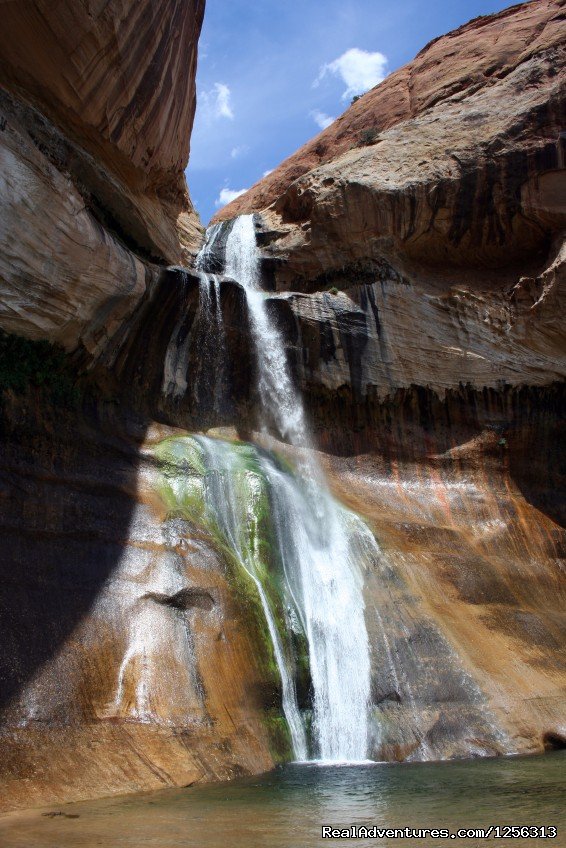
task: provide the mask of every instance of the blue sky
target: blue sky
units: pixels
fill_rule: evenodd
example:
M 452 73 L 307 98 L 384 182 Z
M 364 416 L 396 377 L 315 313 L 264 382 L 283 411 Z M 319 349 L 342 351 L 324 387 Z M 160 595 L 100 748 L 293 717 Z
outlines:
M 412 58 L 430 40 L 479 15 L 497 12 L 512 4 L 505 0 L 312 0 L 208 0 L 201 39 L 197 83 L 198 103 L 187 176 L 193 201 L 204 223 L 238 191 L 247 189 L 347 108 L 353 94 L 366 90 Z

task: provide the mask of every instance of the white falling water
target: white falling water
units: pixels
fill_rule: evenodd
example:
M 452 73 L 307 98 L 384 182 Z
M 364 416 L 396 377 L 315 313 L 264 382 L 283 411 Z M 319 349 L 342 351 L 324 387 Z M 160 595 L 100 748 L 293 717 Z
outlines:
M 220 296 L 220 281 L 218 275 L 199 271 L 199 305 L 195 322 L 198 327 L 200 349 L 199 358 L 201 369 L 194 387 L 194 396 L 197 404 L 204 388 L 211 393 L 213 412 L 219 412 L 224 374 L 225 336 Z
M 222 231 L 222 224 L 218 223 L 208 228 L 206 235 L 206 240 L 196 258 L 196 270 L 207 272 L 211 270 L 209 266 L 211 262 L 211 257 L 213 257 L 216 243 Z
M 245 290 L 254 342 L 256 347 L 258 374 L 258 387 L 263 411 L 276 426 L 282 436 L 295 446 L 306 447 L 309 443 L 302 400 L 292 381 L 281 335 L 269 317 L 265 304 L 264 294 L 260 288 L 259 260 L 252 214 L 235 219 L 226 243 L 226 273 L 242 284 Z
M 357 537 L 371 534 L 361 520 L 344 510 L 335 502 L 322 482 L 323 476 L 312 454 L 301 466 L 302 486 L 298 487 L 274 465 L 263 459 L 264 471 L 270 481 L 279 546 L 287 583 L 308 639 L 310 664 L 314 693 L 314 715 L 313 726 L 317 756 L 324 761 L 360 761 L 366 759 L 368 743 L 368 707 L 370 691 L 370 660 L 368 639 L 364 616 L 363 581 L 356 555 Z M 259 260 L 252 216 L 243 216 L 235 220 L 226 243 L 226 273 L 235 278 L 245 289 L 254 344 L 256 349 L 259 391 L 265 422 L 276 426 L 281 436 L 296 447 L 309 448 L 309 441 L 302 399 L 293 384 L 281 335 L 270 319 L 259 283 Z
M 308 639 L 310 668 L 314 692 L 314 732 L 317 755 L 323 761 L 360 761 L 366 759 L 368 740 L 368 705 L 370 690 L 370 668 L 369 647 L 364 615 L 362 560 L 356 558 L 360 536 L 370 535 L 362 521 L 336 503 L 325 489 L 303 478 L 302 485 L 264 458 L 262 464 L 271 486 L 273 515 L 286 582 L 295 603 L 301 623 Z

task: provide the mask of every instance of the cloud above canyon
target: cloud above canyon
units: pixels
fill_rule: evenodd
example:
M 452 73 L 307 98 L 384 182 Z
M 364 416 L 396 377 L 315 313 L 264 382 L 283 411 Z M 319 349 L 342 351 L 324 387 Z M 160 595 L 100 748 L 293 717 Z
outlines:
M 386 68 L 388 64 L 388 58 L 380 51 L 370 52 L 356 48 L 351 48 L 333 61 L 322 66 L 318 76 L 314 82 L 312 87 L 317 88 L 328 74 L 340 77 L 347 87 L 342 95 L 342 100 L 347 100 L 356 95 L 362 94 L 382 82 L 386 75 Z
M 251 186 L 340 115 L 355 95 L 364 93 L 390 73 L 413 58 L 428 41 L 478 15 L 496 12 L 509 5 L 512 0 L 441 0 L 428 6 L 424 16 L 419 0 L 327 0 L 302 0 L 299 15 L 295 4 L 283 4 L 275 0 L 252 3 L 247 0 L 208 0 L 200 43 L 197 79 L 197 112 L 192 136 L 188 180 L 193 201 L 205 224 L 219 207 L 241 192 L 231 186 Z

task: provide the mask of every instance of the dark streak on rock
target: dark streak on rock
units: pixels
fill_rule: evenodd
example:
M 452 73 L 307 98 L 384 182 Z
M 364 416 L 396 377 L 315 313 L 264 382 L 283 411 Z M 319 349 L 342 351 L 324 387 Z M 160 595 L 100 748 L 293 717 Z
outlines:
M 151 592 L 143 595 L 143 599 L 151 600 L 160 605 L 169 607 L 177 610 L 186 611 L 192 609 L 201 609 L 206 611 L 210 611 L 215 607 L 216 603 L 211 593 L 207 590 L 195 588 L 186 588 L 172 595 Z

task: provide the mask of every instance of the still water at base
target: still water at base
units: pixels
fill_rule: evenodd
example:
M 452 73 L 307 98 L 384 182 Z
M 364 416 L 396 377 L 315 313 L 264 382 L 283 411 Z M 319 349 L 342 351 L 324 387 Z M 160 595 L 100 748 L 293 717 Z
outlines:
M 566 846 L 566 751 L 545 756 L 424 764 L 321 767 L 314 765 L 289 765 L 262 776 L 226 783 L 49 808 L 75 817 L 45 816 L 45 810 L 15 814 L 0 818 L 0 844 L 5 848 L 89 848 L 100 845 L 116 848 L 178 848 L 185 846 L 208 848 L 306 848 L 340 843 L 359 846 L 404 845 L 418 846 L 465 845 L 469 848 L 490 844 L 510 846 L 529 845 Z M 554 826 L 559 830 L 555 839 L 432 839 L 321 839 L 321 826 L 349 827 L 361 825 L 394 828 L 487 828 L 491 825 Z

